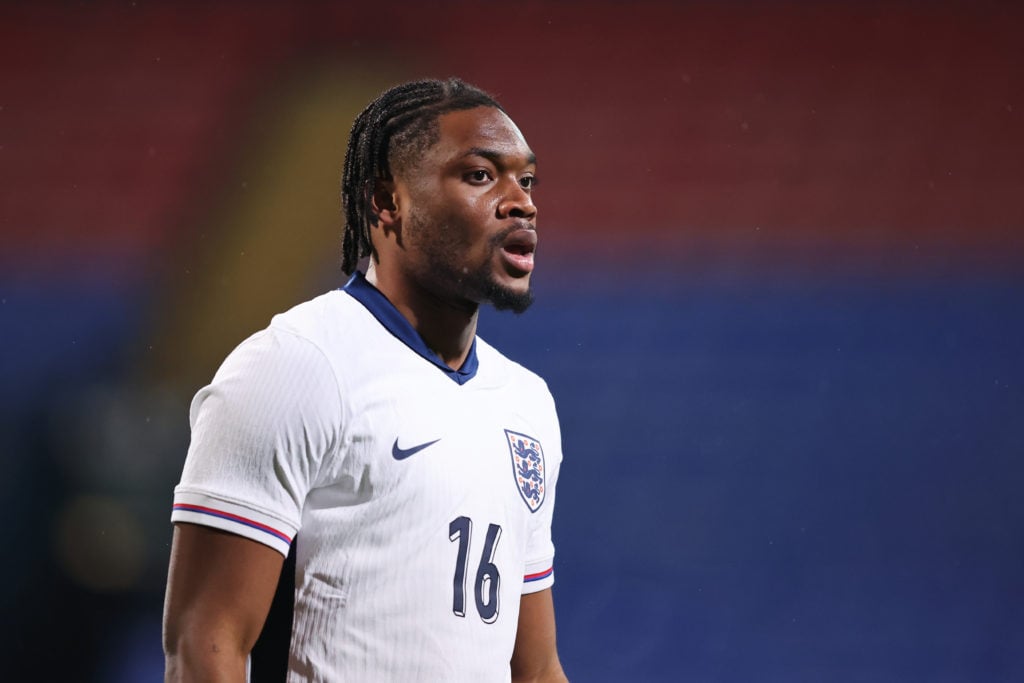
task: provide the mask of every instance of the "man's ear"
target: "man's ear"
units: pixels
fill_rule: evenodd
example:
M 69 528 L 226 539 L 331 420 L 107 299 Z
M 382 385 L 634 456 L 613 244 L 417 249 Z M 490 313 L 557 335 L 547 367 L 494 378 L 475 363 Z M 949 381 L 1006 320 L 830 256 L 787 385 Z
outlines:
M 400 220 L 397 203 L 397 196 L 395 190 L 395 184 L 393 179 L 376 179 L 372 187 L 370 199 L 371 209 L 378 222 L 383 224 L 385 228 L 394 227 Z

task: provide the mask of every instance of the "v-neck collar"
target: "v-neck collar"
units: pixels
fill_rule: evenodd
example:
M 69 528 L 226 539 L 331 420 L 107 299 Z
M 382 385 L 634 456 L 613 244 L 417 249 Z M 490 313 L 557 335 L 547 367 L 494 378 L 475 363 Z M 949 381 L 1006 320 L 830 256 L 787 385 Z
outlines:
M 390 333 L 423 358 L 433 364 L 455 382 L 461 385 L 467 382 L 476 375 L 479 365 L 476 349 L 476 338 L 474 337 L 469 353 L 460 369 L 454 370 L 444 363 L 436 353 L 430 349 L 409 322 L 387 298 L 387 297 L 369 282 L 361 272 L 357 271 L 342 289 L 362 304 Z

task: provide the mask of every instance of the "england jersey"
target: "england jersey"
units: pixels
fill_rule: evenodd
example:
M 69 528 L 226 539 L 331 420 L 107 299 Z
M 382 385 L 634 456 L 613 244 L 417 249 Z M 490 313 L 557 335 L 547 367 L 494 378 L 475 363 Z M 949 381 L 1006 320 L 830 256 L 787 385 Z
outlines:
M 341 290 L 328 293 L 275 317 L 268 328 L 249 338 L 230 354 L 209 385 L 197 394 L 190 410 L 192 438 L 180 484 L 176 487 L 172 520 L 212 526 L 261 542 L 286 555 L 294 539 L 296 559 L 295 594 L 288 681 L 508 681 L 521 595 L 553 585 L 551 518 L 562 453 L 554 403 L 544 381 L 477 338 L 463 367 L 453 371 L 425 346 L 419 335 L 383 295 L 358 274 Z

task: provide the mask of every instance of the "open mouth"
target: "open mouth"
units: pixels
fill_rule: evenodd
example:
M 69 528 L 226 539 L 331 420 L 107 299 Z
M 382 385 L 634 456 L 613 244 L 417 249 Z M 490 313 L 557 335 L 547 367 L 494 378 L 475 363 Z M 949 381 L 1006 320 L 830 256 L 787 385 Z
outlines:
M 505 261 L 512 269 L 521 273 L 528 273 L 532 271 L 534 264 L 534 254 L 537 243 L 536 231 L 531 228 L 523 228 L 516 230 L 508 235 L 501 246 L 502 251 Z
M 503 248 L 508 252 L 515 255 L 524 256 L 534 253 L 534 246 L 526 244 L 506 244 Z

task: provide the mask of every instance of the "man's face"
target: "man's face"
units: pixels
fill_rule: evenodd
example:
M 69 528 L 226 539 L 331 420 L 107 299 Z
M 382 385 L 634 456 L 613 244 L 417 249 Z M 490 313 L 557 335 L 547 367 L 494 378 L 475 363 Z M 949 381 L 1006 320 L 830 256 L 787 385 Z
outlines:
M 531 199 L 536 161 L 520 131 L 504 112 L 487 106 L 440 115 L 438 120 L 439 140 L 395 175 L 396 190 L 405 206 L 401 237 L 407 270 L 417 283 L 435 295 L 467 309 L 488 301 L 498 308 L 523 312 L 532 301 L 530 283 L 536 239 L 536 209 Z

